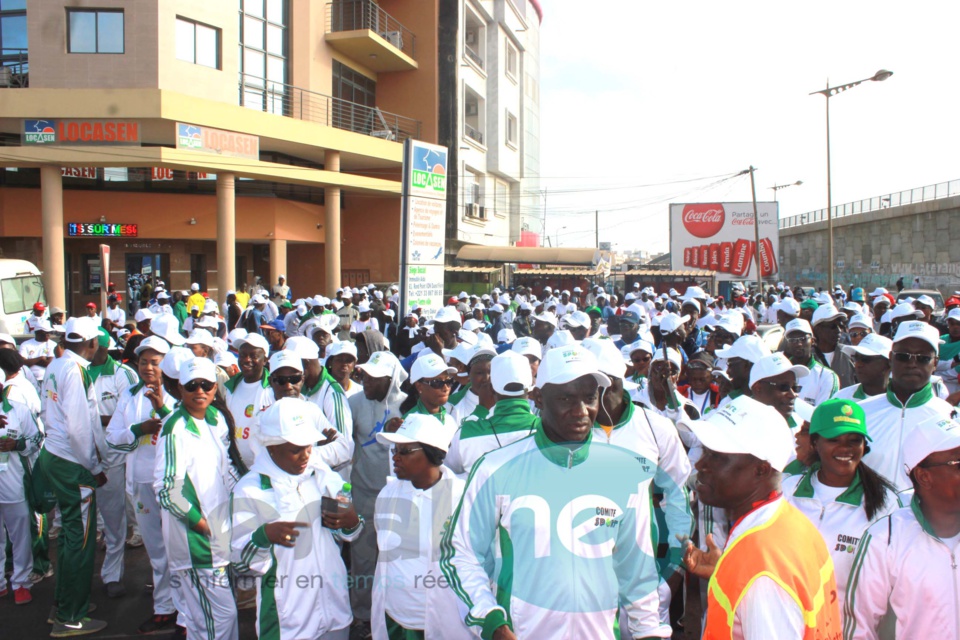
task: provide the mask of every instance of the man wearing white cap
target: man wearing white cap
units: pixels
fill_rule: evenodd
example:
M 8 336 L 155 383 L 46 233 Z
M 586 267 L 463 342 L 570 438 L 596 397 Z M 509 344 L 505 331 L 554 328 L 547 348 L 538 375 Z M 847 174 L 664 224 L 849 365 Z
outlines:
M 327 420 L 337 432 L 336 438 L 322 446 L 318 450 L 323 460 L 335 470 L 345 470 L 353 455 L 354 445 L 352 437 L 352 418 L 347 394 L 341 383 L 331 372 L 331 366 L 341 358 L 346 360 L 352 356 L 352 362 L 356 363 L 356 348 L 352 342 L 335 342 L 327 346 L 327 364 L 321 368 L 320 376 L 312 386 L 304 385 L 303 394 L 307 400 L 318 406 Z M 361 391 L 360 385 L 351 382 L 355 394 Z
M 257 576 L 257 632 L 259 637 L 286 640 L 309 638 L 348 640 L 351 620 L 347 575 L 338 542 L 354 540 L 364 526 L 351 504 L 329 511 L 321 505 L 325 499 L 336 498 L 341 490 L 351 490 L 338 475 L 326 466 L 311 460 L 313 445 L 323 438 L 320 427 L 310 418 L 311 405 L 297 398 L 282 398 L 263 415 L 261 436 L 265 449 L 247 475 L 235 486 L 232 497 L 232 527 L 231 558 L 240 574 Z
M 264 397 L 271 394 L 266 367 L 269 345 L 264 337 L 257 333 L 252 333 L 238 339 L 234 343 L 240 349 L 238 358 L 240 373 L 226 382 L 226 403 L 235 423 L 234 437 L 244 463 L 248 467 L 253 464 L 255 454 L 254 443 L 259 423 L 258 407 L 264 406 Z
M 691 536 L 693 525 L 690 507 L 690 497 L 685 485 L 691 470 L 691 465 L 679 438 L 674 424 L 668 419 L 632 402 L 629 393 L 635 385 L 626 379 L 626 365 L 620 353 L 610 340 L 592 339 L 583 340 L 583 346 L 597 357 L 599 370 L 610 379 L 611 385 L 603 391 L 600 407 L 592 435 L 595 440 L 626 449 L 637 455 L 642 465 L 649 465 L 655 468 L 654 505 L 666 522 L 666 532 L 660 532 L 660 543 L 670 547 L 664 558 L 658 552 L 658 564 L 662 581 L 658 590 L 660 598 L 659 610 L 662 624 L 670 624 L 669 613 L 672 594 L 678 593 L 682 584 L 680 536 Z
M 54 633 L 63 634 L 80 631 L 91 634 L 106 627 L 106 622 L 87 618 L 96 544 L 95 528 L 96 516 L 96 488 L 108 482 L 99 456 L 106 448 L 93 386 L 86 369 L 98 348 L 99 324 L 93 317 L 69 318 L 65 326 L 64 353 L 49 365 L 42 389 L 43 411 L 46 438 L 37 463 L 38 473 L 42 473 L 55 496 L 62 516 L 62 530 L 59 540 L 55 600 L 58 606 L 54 619 Z
M 286 281 L 286 276 L 280 273 L 277 284 L 272 287 L 271 296 L 276 304 L 279 304 L 286 300 L 290 299 L 291 290 Z
M 206 358 L 191 358 L 181 364 L 178 381 L 182 404 L 164 422 L 159 440 L 153 486 L 161 509 L 163 538 L 174 588 L 183 617 L 180 621 L 186 628 L 187 636 L 223 640 L 235 640 L 238 636 L 237 608 L 229 575 L 230 541 L 224 525 L 229 515 L 229 495 L 240 474 L 229 454 L 229 427 L 223 414 L 212 406 L 216 385 L 216 365 Z
M 455 366 L 453 361 L 464 363 L 466 369 L 457 376 L 466 376 L 465 393 L 452 394 L 445 408 L 453 419 L 455 424 L 459 425 L 468 417 L 484 418 L 496 401 L 495 396 L 490 380 L 490 362 L 496 354 L 496 349 L 485 343 L 470 344 L 462 342 L 450 353 L 448 365 Z M 461 473 L 460 469 L 452 467 L 456 473 Z
M 860 538 L 846 592 L 844 637 L 851 640 L 872 640 L 882 637 L 911 638 L 947 638 L 960 636 L 960 622 L 957 618 L 960 600 L 957 590 L 956 566 L 957 544 L 960 539 L 960 502 L 957 489 L 960 476 L 957 469 L 960 458 L 960 424 L 948 419 L 933 417 L 916 424 L 904 446 L 902 462 L 914 491 L 911 503 L 871 526 Z
M 832 305 L 821 305 L 814 313 L 811 323 L 815 341 L 813 356 L 820 364 L 831 369 L 836 373 L 841 388 L 852 385 L 856 379 L 851 362 L 839 351 L 842 344 L 841 336 L 845 333 L 847 320 L 846 314 Z
M 730 346 L 722 348 L 716 350 L 715 354 L 718 359 L 723 359 L 726 365 L 726 372 L 731 381 L 731 388 L 729 392 L 718 404 L 718 409 L 741 395 L 750 395 L 750 373 L 754 364 L 764 357 L 770 355 L 770 351 L 762 339 L 755 335 L 747 335 L 737 338 Z
M 29 368 L 37 382 L 42 384 L 46 369 L 53 361 L 55 356 L 56 343 L 48 337 L 54 330 L 47 319 L 37 321 L 34 325 L 34 337 L 23 342 L 19 348 L 19 353 L 23 357 L 24 363 Z
M 871 450 L 864 456 L 864 462 L 890 481 L 900 491 L 908 489 L 911 484 L 903 467 L 903 451 L 905 444 L 911 440 L 913 431 L 917 424 L 929 418 L 951 418 L 955 408 L 933 394 L 931 379 L 937 363 L 939 335 L 935 328 L 919 319 L 901 323 L 894 340 L 890 355 L 891 374 L 885 393 L 861 402 L 872 439 Z
M 487 454 L 474 465 L 462 500 L 446 532 L 441 547 L 441 567 L 448 582 L 469 611 L 465 621 L 484 636 L 498 639 L 571 637 L 613 640 L 618 613 L 624 611 L 629 635 L 634 638 L 669 637 L 672 629 L 659 620 L 658 576 L 654 559 L 649 492 L 655 469 L 638 464 L 633 452 L 593 440 L 592 430 L 600 405 L 600 389 L 607 387 L 610 380 L 599 371 L 596 356 L 579 346 L 548 351 L 539 369 L 536 383 L 543 397 L 542 428 L 535 430 L 533 436 Z M 512 576 L 509 590 L 499 589 L 495 597 L 487 569 L 506 540 L 512 552 L 503 554 L 500 576 Z M 576 542 L 571 545 L 544 542 L 554 536 Z
M 833 564 L 822 537 L 807 517 L 783 499 L 780 484 L 781 474 L 793 451 L 793 437 L 779 412 L 750 398 L 739 397 L 701 421 L 681 420 L 678 427 L 692 431 L 703 446 L 703 456 L 696 462 L 698 498 L 706 505 L 724 510 L 733 525 L 723 554 L 708 533 L 705 553 L 688 542 L 684 563 L 689 572 L 709 580 L 704 638 L 761 639 L 840 638 L 841 627 Z
M 851 359 L 858 381 L 857 383 L 841 389 L 832 397 L 842 399 L 849 399 L 859 402 L 866 399 L 883 394 L 886 390 L 890 372 L 890 353 L 892 349 L 892 340 L 870 332 L 855 345 L 847 345 L 842 347 L 843 354 Z
M 785 329 L 784 345 L 784 354 L 794 365 L 802 365 L 808 368 L 809 374 L 799 382 L 800 388 L 799 395 L 801 400 L 814 407 L 833 396 L 839 389 L 839 380 L 835 372 L 818 361 L 813 356 L 813 331 L 809 323 L 805 320 L 798 318 L 788 323 Z

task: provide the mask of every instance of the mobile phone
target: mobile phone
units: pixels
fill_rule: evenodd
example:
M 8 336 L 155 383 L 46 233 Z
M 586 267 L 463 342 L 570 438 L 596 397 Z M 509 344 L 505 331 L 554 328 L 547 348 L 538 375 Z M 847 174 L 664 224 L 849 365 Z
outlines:
M 327 496 L 321 496 L 321 511 L 327 513 L 335 513 L 339 512 L 339 503 L 335 498 Z

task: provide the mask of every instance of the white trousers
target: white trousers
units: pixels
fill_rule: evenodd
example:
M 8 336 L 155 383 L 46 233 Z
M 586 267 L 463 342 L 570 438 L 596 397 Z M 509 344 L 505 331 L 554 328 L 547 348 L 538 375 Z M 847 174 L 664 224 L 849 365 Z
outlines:
M 136 517 L 150 562 L 152 570 L 154 610 L 155 615 L 169 615 L 175 611 L 170 575 L 162 532 L 161 513 L 152 485 L 148 483 L 139 483 L 133 486 L 135 494 L 131 501 L 135 503 Z
M 133 501 L 133 497 L 127 494 L 125 504 L 126 515 L 128 526 L 131 530 L 131 533 L 135 535 L 140 535 L 140 530 L 136 515 L 136 509 Z
M 97 488 L 97 506 L 102 519 L 106 552 L 101 571 L 101 577 L 104 584 L 123 581 L 124 555 L 127 529 L 126 512 L 125 467 L 121 466 L 106 468 L 107 482 L 104 486 Z
M 10 585 L 13 590 L 23 587 L 29 589 L 33 586 L 29 576 L 33 565 L 32 546 L 30 530 L 30 519 L 32 515 L 25 500 L 17 503 L 0 503 L 0 569 L 4 566 L 6 561 L 5 544 L 7 537 L 11 541 L 13 561 L 13 571 L 10 581 Z M 0 588 L 4 588 L 6 584 L 0 584 Z
M 238 640 L 239 633 L 237 608 L 227 566 L 215 569 L 191 569 L 172 572 L 171 581 L 174 589 L 178 596 L 177 608 L 186 615 L 186 620 L 181 619 L 177 622 L 186 627 L 188 640 Z

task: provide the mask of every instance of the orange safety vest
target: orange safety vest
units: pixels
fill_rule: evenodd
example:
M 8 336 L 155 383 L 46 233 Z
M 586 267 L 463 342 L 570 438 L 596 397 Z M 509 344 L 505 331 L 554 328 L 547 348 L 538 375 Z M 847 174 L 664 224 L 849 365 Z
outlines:
M 709 582 L 704 640 L 728 640 L 732 638 L 736 611 L 747 591 L 759 577 L 769 577 L 787 592 L 800 608 L 805 623 L 804 640 L 840 640 L 842 631 L 833 562 L 820 534 L 807 517 L 784 500 L 769 520 L 745 532 L 724 551 Z

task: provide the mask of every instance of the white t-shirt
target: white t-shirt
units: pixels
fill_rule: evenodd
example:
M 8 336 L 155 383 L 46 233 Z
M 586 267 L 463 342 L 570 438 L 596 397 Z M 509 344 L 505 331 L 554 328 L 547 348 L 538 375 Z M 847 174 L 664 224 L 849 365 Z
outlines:
M 258 448 L 259 440 L 259 423 L 260 413 L 257 409 L 264 406 L 263 395 L 273 396 L 273 390 L 268 386 L 264 387 L 260 380 L 249 384 L 241 379 L 233 391 L 227 391 L 227 404 L 235 423 L 235 431 L 234 435 L 239 451 L 244 462 L 248 467 L 252 465 Z
M 689 392 L 689 400 L 700 412 L 701 416 L 707 413 L 708 410 L 712 409 L 710 402 L 710 392 L 700 395 L 697 394 L 690 389 Z
M 379 331 L 379 324 L 377 319 L 372 317 L 366 321 L 356 320 L 352 322 L 350 332 L 359 334 L 369 329 L 370 330 Z
M 850 487 L 837 487 L 827 486 L 820 481 L 815 473 L 811 475 L 811 484 L 816 498 L 822 505 L 826 505 L 836 501 L 841 494 Z
M 50 340 L 40 343 L 36 339 L 32 338 L 20 344 L 19 351 L 20 355 L 25 358 L 51 357 L 55 357 L 55 351 L 56 343 Z M 38 365 L 31 365 L 29 368 L 38 382 L 42 382 L 46 371 L 46 367 Z
M 827 362 L 828 365 L 832 366 L 835 352 L 822 352 L 824 357 Z
M 126 312 L 119 306 L 115 309 L 108 308 L 103 311 L 105 318 L 115 323 L 118 327 L 122 327 L 126 320 Z

